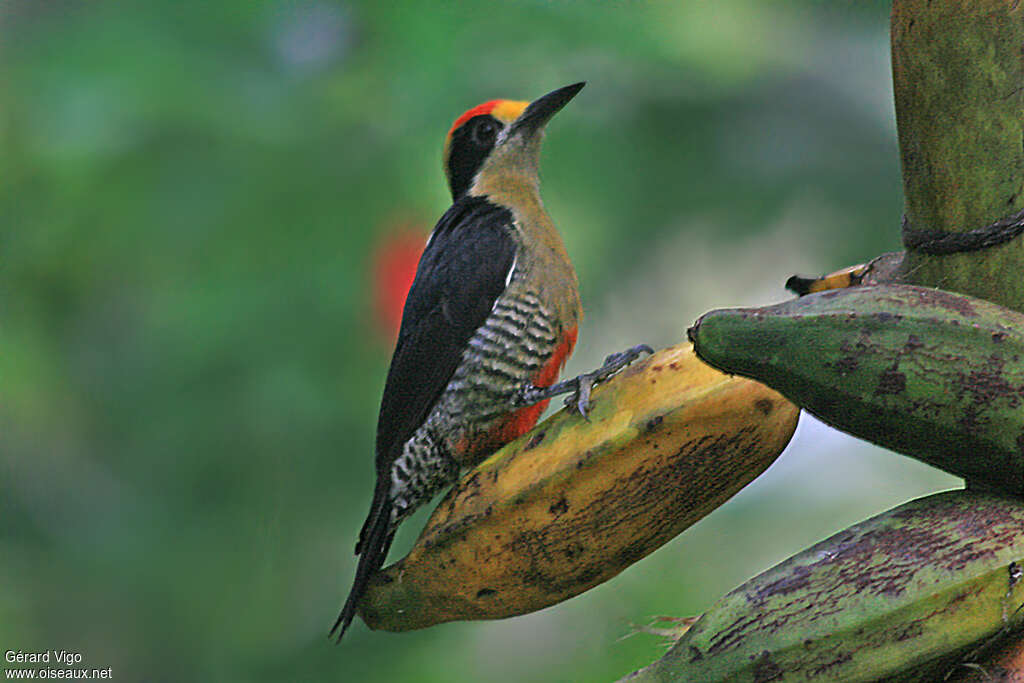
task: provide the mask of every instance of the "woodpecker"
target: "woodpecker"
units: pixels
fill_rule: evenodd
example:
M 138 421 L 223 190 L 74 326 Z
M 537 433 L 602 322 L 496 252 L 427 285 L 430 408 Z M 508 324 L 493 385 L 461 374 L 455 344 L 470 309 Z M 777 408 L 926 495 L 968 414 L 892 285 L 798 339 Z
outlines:
M 584 82 L 557 89 L 532 102 L 493 100 L 470 109 L 456 119 L 445 140 L 443 163 L 453 203 L 438 222 L 421 257 L 403 311 L 402 320 L 381 403 L 376 438 L 376 484 L 370 510 L 354 550 L 359 557 L 354 584 L 331 633 L 340 641 L 350 624 L 370 576 L 382 566 L 399 523 L 439 491 L 456 480 L 460 469 L 474 464 L 533 427 L 552 396 L 574 391 L 577 408 L 585 415 L 591 385 L 628 364 L 644 346 L 611 356 L 600 370 L 554 385 L 575 344 L 582 313 L 577 277 L 558 231 L 540 203 L 538 170 L 539 152 L 545 124 L 583 88 Z

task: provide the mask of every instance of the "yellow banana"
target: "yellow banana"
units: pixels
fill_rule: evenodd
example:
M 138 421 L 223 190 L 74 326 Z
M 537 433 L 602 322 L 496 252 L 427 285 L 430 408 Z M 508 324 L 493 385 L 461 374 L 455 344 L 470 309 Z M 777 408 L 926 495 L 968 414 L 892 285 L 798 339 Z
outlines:
M 876 284 L 895 283 L 902 281 L 902 262 L 905 256 L 904 252 L 887 252 L 865 263 L 854 265 L 817 277 L 791 276 L 785 284 L 786 289 L 800 296 L 829 290 Z
M 360 606 L 360 615 L 371 628 L 398 631 L 422 628 L 445 621 L 502 618 L 531 612 L 561 602 L 605 581 L 668 541 L 725 501 L 769 466 L 789 441 L 800 411 L 775 391 L 755 382 L 721 373 L 698 361 L 688 343 L 653 354 L 595 389 L 589 421 L 563 410 L 465 474 L 434 512 L 408 556 L 376 575 Z
M 791 276 L 785 284 L 786 288 L 799 296 L 835 289 L 851 287 L 860 285 L 870 268 L 870 264 L 865 263 L 852 266 L 815 278 L 804 277 L 796 275 Z

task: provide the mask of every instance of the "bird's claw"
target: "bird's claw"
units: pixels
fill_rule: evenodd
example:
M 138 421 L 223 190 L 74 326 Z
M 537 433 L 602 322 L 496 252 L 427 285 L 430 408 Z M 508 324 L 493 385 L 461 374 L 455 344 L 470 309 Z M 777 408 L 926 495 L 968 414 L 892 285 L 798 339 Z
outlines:
M 571 409 L 575 408 L 583 418 L 584 420 L 589 421 L 588 413 L 592 388 L 597 381 L 595 378 L 597 371 L 581 375 L 575 378 L 576 390 L 565 399 L 564 404 Z
M 644 353 L 653 354 L 653 349 L 645 344 L 639 344 L 629 349 L 607 356 L 603 366 L 592 372 L 581 374 L 572 381 L 576 384 L 576 389 L 565 401 L 566 406 L 576 409 L 584 419 L 589 421 L 588 413 L 590 405 L 590 398 L 593 386 L 598 383 L 606 380 L 630 364 Z
M 600 379 L 605 379 L 628 365 L 638 358 L 642 353 L 653 354 L 653 350 L 649 345 L 643 344 L 639 344 L 629 349 L 611 354 L 606 357 L 604 364 L 597 372 L 607 373 Z

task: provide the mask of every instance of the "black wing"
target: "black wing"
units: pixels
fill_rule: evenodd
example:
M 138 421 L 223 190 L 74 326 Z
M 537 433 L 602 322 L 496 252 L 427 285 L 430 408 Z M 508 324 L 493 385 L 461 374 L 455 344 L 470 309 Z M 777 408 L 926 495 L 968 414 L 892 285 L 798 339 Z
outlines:
M 355 550 L 360 557 L 353 586 L 331 631 L 340 642 L 351 623 L 371 575 L 382 566 L 394 536 L 390 523 L 392 507 L 389 497 L 390 468 L 404 444 L 421 425 L 452 376 L 472 335 L 483 323 L 504 288 L 515 258 L 515 243 L 511 237 L 512 213 L 479 198 L 463 198 L 456 202 L 440 220 L 418 266 L 416 276 L 406 301 L 398 340 L 386 382 L 378 423 L 377 444 L 377 483 L 371 508 Z
M 405 305 L 398 340 L 385 385 L 378 422 L 377 441 L 377 476 L 389 476 L 390 466 L 400 453 L 402 446 L 423 422 L 452 376 L 471 337 L 484 323 L 496 300 L 506 287 L 506 281 L 515 259 L 516 245 L 511 235 L 513 217 L 510 211 L 480 198 L 466 197 L 458 201 L 442 216 L 421 259 Z

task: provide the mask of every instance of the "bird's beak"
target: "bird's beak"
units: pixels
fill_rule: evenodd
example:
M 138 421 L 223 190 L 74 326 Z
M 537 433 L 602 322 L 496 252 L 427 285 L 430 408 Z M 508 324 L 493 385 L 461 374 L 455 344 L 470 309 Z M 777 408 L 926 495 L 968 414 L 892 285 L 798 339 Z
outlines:
M 584 86 L 586 82 L 579 82 L 555 90 L 533 101 L 527 107 L 512 125 L 509 137 L 521 132 L 526 137 L 530 137 L 540 131 L 552 116 L 564 107 Z

